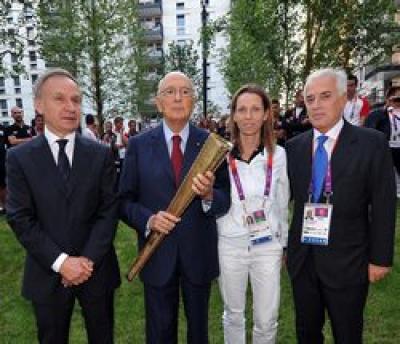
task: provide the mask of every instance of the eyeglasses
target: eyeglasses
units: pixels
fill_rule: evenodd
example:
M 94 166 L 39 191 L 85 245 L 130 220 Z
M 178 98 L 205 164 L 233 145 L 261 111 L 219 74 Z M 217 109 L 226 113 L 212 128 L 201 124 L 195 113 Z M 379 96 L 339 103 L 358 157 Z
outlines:
M 191 88 L 187 88 L 185 87 L 178 89 L 174 88 L 170 87 L 172 88 L 168 88 L 160 92 L 161 95 L 167 97 L 177 97 L 175 96 L 179 93 L 181 97 L 189 98 L 187 97 L 193 97 L 194 93 L 194 92 Z

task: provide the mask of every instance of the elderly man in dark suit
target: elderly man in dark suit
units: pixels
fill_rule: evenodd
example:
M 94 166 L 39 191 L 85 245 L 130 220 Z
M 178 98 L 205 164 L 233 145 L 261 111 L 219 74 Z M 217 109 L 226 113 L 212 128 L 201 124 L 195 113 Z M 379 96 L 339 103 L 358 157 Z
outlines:
M 288 245 L 288 268 L 292 283 L 296 314 L 296 324 L 298 343 L 323 343 L 322 329 L 326 309 L 331 321 L 335 343 L 347 343 L 356 344 L 362 342 L 363 312 L 367 296 L 369 283 L 382 279 L 389 273 L 393 257 L 395 218 L 395 187 L 391 155 L 384 135 L 374 130 L 356 127 L 341 119 L 346 101 L 346 75 L 340 70 L 324 69 L 315 72 L 309 76 L 305 85 L 305 101 L 313 129 L 289 141 L 287 147 L 289 177 L 294 200 L 294 210 Z M 309 219 L 308 214 L 314 215 Z
M 208 136 L 207 132 L 190 124 L 189 119 L 193 109 L 195 98 L 193 84 L 187 76 L 179 72 L 173 72 L 166 75 L 160 82 L 156 100 L 159 111 L 163 114 L 162 124 L 151 130 L 130 138 L 120 183 L 121 203 L 123 220 L 138 232 L 139 247 L 143 247 L 150 231 L 156 231 L 168 234 L 161 245 L 147 263 L 140 275 L 144 283 L 146 315 L 146 343 L 156 344 L 177 343 L 177 326 L 179 299 L 179 293 L 181 288 L 185 312 L 188 323 L 187 343 L 208 343 L 208 305 L 211 282 L 219 273 L 217 246 L 216 216 L 226 213 L 230 205 L 230 196 L 229 178 L 226 164 L 214 174 L 209 171 L 194 178 L 192 187 L 197 196 L 180 219 L 165 211 Z
M 81 114 L 81 92 L 73 76 L 65 70 L 56 69 L 45 72 L 38 80 L 34 92 L 36 111 L 45 117 L 45 133 L 26 143 L 10 150 L 7 159 L 7 176 L 9 191 L 7 203 L 7 218 L 18 239 L 27 251 L 22 292 L 25 297 L 32 301 L 38 329 L 39 343 L 68 344 L 69 327 L 75 299 L 80 303 L 87 331 L 89 343 L 113 343 L 113 301 L 114 291 L 120 284 L 119 270 L 113 244 L 117 221 L 117 201 L 112 189 L 115 176 L 113 160 L 108 148 L 76 134 Z

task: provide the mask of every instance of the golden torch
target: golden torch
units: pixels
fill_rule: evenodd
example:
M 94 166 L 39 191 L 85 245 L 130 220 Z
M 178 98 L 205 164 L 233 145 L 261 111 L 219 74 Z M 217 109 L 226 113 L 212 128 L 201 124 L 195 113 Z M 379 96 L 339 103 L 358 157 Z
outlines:
M 196 195 L 192 189 L 192 180 L 197 174 L 209 171 L 215 172 L 218 167 L 222 162 L 226 155 L 232 149 L 232 144 L 219 136 L 217 134 L 211 133 L 208 137 L 198 155 L 177 191 L 174 197 L 170 203 L 166 211 L 178 217 L 180 217 Z M 158 232 L 151 232 L 146 243 L 133 263 L 127 277 L 128 281 L 132 281 L 142 269 L 146 263 L 163 240 L 165 236 L 165 234 Z

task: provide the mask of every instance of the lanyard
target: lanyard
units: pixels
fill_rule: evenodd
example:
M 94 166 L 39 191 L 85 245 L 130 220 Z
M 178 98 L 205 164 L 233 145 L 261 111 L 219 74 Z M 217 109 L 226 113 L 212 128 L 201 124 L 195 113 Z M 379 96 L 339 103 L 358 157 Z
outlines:
M 230 153 L 229 158 L 229 163 L 234 181 L 239 197 L 239 199 L 243 202 L 245 199 L 245 197 L 242 185 L 239 174 L 237 168 L 236 161 Z M 268 159 L 266 162 L 267 169 L 266 172 L 266 177 L 264 193 L 264 198 L 268 198 L 271 190 L 272 178 L 273 156 L 272 154 L 269 154 Z
M 397 132 L 398 128 L 397 123 L 398 120 L 399 122 L 400 118 L 397 116 L 396 115 L 393 110 L 391 111 L 390 112 L 392 119 L 393 126 L 395 131 Z
M 332 181 L 332 175 L 331 158 L 328 161 L 328 163 L 327 170 L 325 175 L 324 192 L 326 198 L 328 204 L 330 200 L 330 198 L 333 192 Z M 312 190 L 313 180 L 314 177 L 312 172 L 312 175 L 309 187 L 309 202 L 311 203 Z M 333 154 L 337 144 L 337 139 L 336 139 L 332 150 L 331 157 L 332 157 Z M 314 149 L 312 146 L 312 162 L 311 166 L 313 166 L 314 154 Z

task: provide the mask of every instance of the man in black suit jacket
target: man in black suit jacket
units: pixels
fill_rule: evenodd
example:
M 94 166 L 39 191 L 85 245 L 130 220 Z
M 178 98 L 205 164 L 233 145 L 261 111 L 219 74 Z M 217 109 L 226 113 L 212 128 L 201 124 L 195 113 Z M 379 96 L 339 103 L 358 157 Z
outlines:
M 400 176 L 400 100 L 400 86 L 391 86 L 386 93 L 385 107 L 372 112 L 370 114 L 365 121 L 365 127 L 373 128 L 382 132 L 388 140 L 392 155 L 392 159 L 397 172 Z
M 298 90 L 295 95 L 295 106 L 292 108 L 287 110 L 284 116 L 284 128 L 287 134 L 287 139 L 294 137 L 306 131 L 311 128 L 311 125 L 308 118 L 307 111 L 306 107 L 304 103 L 304 99 L 303 90 Z
M 22 291 L 23 296 L 32 301 L 38 329 L 38 338 L 40 343 L 68 344 L 69 326 L 75 299 L 80 303 L 87 331 L 89 343 L 113 343 L 113 292 L 120 284 L 119 268 L 113 245 L 113 241 L 117 224 L 117 201 L 113 191 L 115 172 L 111 153 L 108 148 L 75 134 L 80 121 L 81 105 L 81 93 L 75 80 L 69 72 L 60 69 L 46 71 L 38 80 L 34 92 L 35 108 L 45 119 L 45 134 L 10 150 L 7 159 L 7 181 L 9 189 L 7 204 L 7 219 L 18 239 L 27 251 Z
M 163 121 L 158 127 L 130 138 L 120 183 L 121 211 L 123 220 L 138 232 L 139 248 L 143 247 L 150 232 L 156 231 L 168 234 L 164 240 L 142 270 L 141 278 L 144 283 L 146 316 L 146 341 L 150 344 L 173 344 L 178 342 L 177 335 L 179 296 L 181 290 L 188 325 L 187 336 L 187 343 L 208 343 L 208 306 L 211 282 L 219 273 L 217 245 L 216 216 L 223 214 L 230 208 L 230 190 L 229 177 L 226 164 L 214 174 L 209 171 L 194 178 L 192 188 L 197 195 L 180 219 L 165 211 L 208 136 L 207 132 L 190 124 L 189 119 L 193 109 L 195 96 L 193 84 L 187 76 L 179 72 L 170 72 L 160 82 L 156 100 L 159 111 L 163 114 Z M 176 164 L 178 155 L 180 163 Z
M 298 343 L 323 343 L 322 331 L 326 309 L 331 321 L 335 343 L 362 343 L 363 312 L 368 292 L 368 284 L 382 279 L 389 272 L 393 257 L 395 218 L 395 188 L 392 161 L 385 137 L 377 131 L 352 126 L 341 118 L 346 99 L 346 76 L 343 72 L 331 69 L 316 71 L 308 77 L 305 87 L 306 106 L 313 129 L 287 142 L 288 170 L 294 201 L 294 210 L 288 245 L 288 268 L 292 283 L 296 314 L 296 326 Z M 326 181 L 330 179 L 332 183 L 332 193 L 328 200 L 324 191 L 310 202 L 314 204 L 329 202 L 333 206 L 328 245 L 313 245 L 302 243 L 302 228 L 307 220 L 304 215 L 304 208 L 309 199 L 309 191 L 314 190 L 316 170 L 312 173 L 313 159 L 316 163 L 317 150 L 321 136 L 326 136 L 327 141 L 323 145 L 330 162 L 327 169 L 331 171 L 331 179 L 327 173 L 322 188 L 329 191 Z

